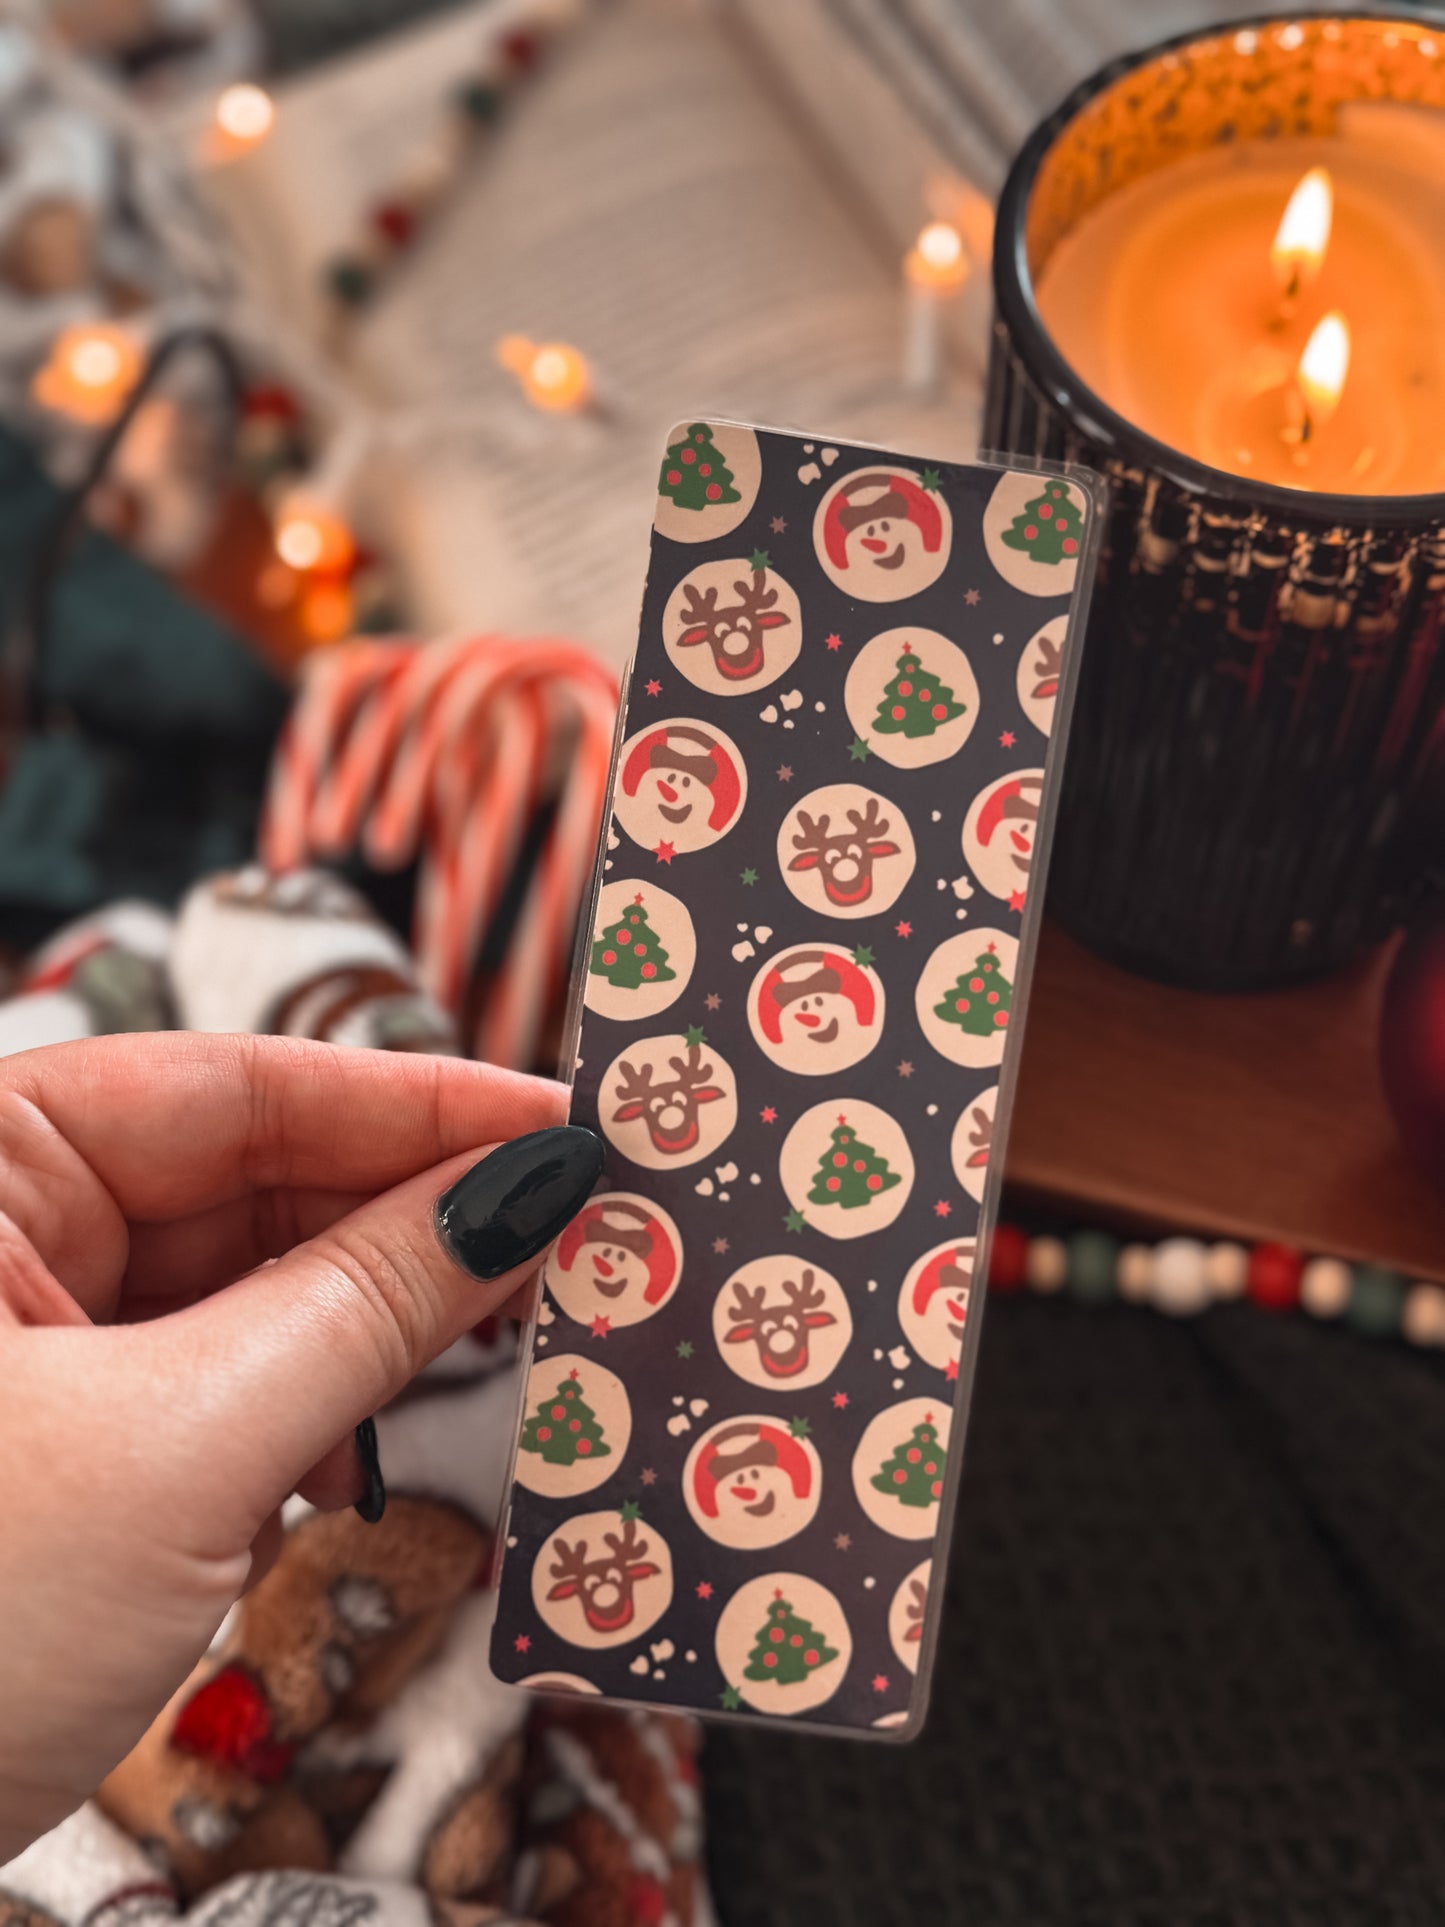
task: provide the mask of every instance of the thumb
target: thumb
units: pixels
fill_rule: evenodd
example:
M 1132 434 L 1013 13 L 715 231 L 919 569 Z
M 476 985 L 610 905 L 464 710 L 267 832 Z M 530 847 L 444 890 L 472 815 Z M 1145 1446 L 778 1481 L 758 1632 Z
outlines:
M 516 1139 L 490 1151 L 449 1161 L 390 1190 L 285 1257 L 151 1328 L 168 1356 L 156 1362 L 172 1383 L 189 1386 L 182 1423 L 190 1438 L 176 1443 L 190 1480 L 202 1459 L 217 1476 L 226 1500 L 212 1514 L 223 1536 L 241 1535 L 242 1545 L 333 1445 L 395 1395 L 434 1357 L 480 1319 L 501 1306 L 585 1202 L 603 1167 L 602 1142 L 591 1131 L 557 1126 Z M 213 1506 L 217 1498 L 217 1477 L 205 1480 Z

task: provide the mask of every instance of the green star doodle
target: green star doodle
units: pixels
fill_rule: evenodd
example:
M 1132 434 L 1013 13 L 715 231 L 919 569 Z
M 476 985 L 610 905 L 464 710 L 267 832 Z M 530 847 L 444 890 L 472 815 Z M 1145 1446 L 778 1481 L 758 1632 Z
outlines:
M 640 1507 L 638 1503 L 633 1501 L 625 1501 L 619 1508 L 620 1517 L 623 1523 L 634 1523 L 640 1519 Z
M 871 966 L 874 960 L 874 953 L 871 947 L 864 945 L 860 945 L 853 951 L 852 956 L 854 963 L 861 967 Z
M 866 762 L 871 752 L 869 744 L 860 737 L 855 737 L 850 747 L 850 759 L 856 762 Z
M 939 471 L 933 468 L 926 468 L 921 472 L 920 483 L 922 488 L 926 491 L 938 491 L 940 484 L 940 476 Z
M 738 1710 L 741 1703 L 741 1698 L 737 1689 L 729 1686 L 720 1694 L 720 1703 L 724 1710 Z
M 750 557 L 749 566 L 755 571 L 764 571 L 770 567 L 770 556 L 768 551 L 760 548 L 753 551 Z
M 698 1026 L 689 1026 L 685 1032 L 685 1043 L 688 1047 L 704 1045 L 706 1041 L 705 1028 Z
M 676 1346 L 676 1354 L 679 1359 L 690 1359 L 694 1352 L 694 1347 L 691 1341 L 681 1339 Z
M 741 873 L 741 881 L 744 887 L 751 887 L 756 884 L 758 874 L 755 868 L 745 868 Z
M 805 1220 L 801 1211 L 793 1209 L 786 1214 L 783 1221 L 787 1230 L 791 1233 L 801 1233 L 805 1224 Z
M 811 1436 L 811 1428 L 809 1420 L 805 1417 L 796 1417 L 790 1421 L 789 1429 L 792 1436 L 805 1439 Z

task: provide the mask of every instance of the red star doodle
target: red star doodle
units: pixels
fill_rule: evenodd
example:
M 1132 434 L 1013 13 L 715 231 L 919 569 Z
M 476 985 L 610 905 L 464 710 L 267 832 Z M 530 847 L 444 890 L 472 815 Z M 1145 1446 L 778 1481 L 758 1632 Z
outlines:
M 1001 747 L 1010 748 L 1014 746 L 1016 742 L 1015 734 L 1011 731 L 1005 731 L 1001 733 L 999 740 Z
M 900 938 L 905 939 L 910 938 L 913 932 L 911 922 L 902 919 L 895 927 L 895 934 Z
M 645 693 L 649 696 L 655 697 L 659 695 L 661 691 L 661 683 L 655 679 L 647 681 L 645 688 Z
M 848 1393 L 840 1391 L 833 1394 L 832 1403 L 835 1409 L 843 1410 L 847 1408 L 849 1401 Z
M 956 1382 L 959 1374 L 959 1361 L 955 1359 L 950 1359 L 945 1369 L 946 1380 L 951 1383 Z
M 594 1318 L 591 1324 L 591 1335 L 598 1338 L 605 1338 L 611 1330 L 611 1322 L 609 1317 L 599 1313 Z
M 518 1634 L 514 1640 L 514 1651 L 523 1654 L 529 1653 L 531 1641 L 529 1636 L 525 1634 Z
M 1016 890 L 1010 893 L 1008 908 L 1015 912 L 1022 912 L 1025 906 L 1025 892 Z
M 889 1683 L 887 1677 L 881 1674 L 873 1676 L 872 1689 L 876 1694 L 883 1694 L 888 1691 Z
M 653 852 L 659 861 L 665 864 L 670 865 L 676 852 L 673 844 L 666 841 L 659 841 Z
M 946 1200 L 938 1200 L 933 1207 L 935 1216 L 941 1219 L 949 1217 L 952 1211 L 952 1204 Z
M 776 1121 L 777 1115 L 776 1110 L 770 1105 L 764 1107 L 760 1112 L 760 1120 L 765 1123 L 770 1124 Z
M 696 1597 L 703 1601 L 711 1600 L 713 1589 L 710 1583 L 706 1581 L 700 1581 L 695 1588 Z
M 826 648 L 831 651 L 836 651 L 842 647 L 842 637 L 836 632 L 828 635 L 826 639 Z
M 643 893 L 639 892 L 634 895 L 633 902 L 637 905 L 642 905 L 644 901 Z

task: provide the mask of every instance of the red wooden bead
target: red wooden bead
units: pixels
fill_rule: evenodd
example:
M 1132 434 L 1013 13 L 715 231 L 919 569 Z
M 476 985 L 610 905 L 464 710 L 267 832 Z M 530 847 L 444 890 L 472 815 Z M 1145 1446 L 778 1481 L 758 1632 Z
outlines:
M 1020 1290 L 1024 1282 L 1028 1240 L 1024 1233 L 1012 1225 L 1000 1222 L 995 1229 L 990 1250 L 988 1284 L 991 1290 L 1007 1293 Z
M 501 43 L 503 55 L 508 65 L 518 72 L 528 71 L 536 65 L 540 52 L 540 41 L 535 34 L 518 29 L 505 35 Z
M 1263 1307 L 1274 1310 L 1291 1309 L 1299 1303 L 1304 1257 L 1302 1253 L 1282 1244 L 1267 1242 L 1257 1244 L 1249 1251 L 1247 1288 L 1250 1298 Z
M 376 230 L 396 247 L 404 247 L 410 242 L 415 230 L 415 218 L 411 208 L 400 202 L 387 202 L 378 205 L 372 211 L 370 219 Z

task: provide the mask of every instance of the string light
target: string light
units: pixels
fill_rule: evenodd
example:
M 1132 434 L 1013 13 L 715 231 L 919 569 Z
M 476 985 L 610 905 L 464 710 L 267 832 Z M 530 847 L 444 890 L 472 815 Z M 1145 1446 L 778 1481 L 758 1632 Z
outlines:
M 577 413 L 587 407 L 592 398 L 592 378 L 589 364 L 579 350 L 565 343 L 535 344 L 522 335 L 508 335 L 497 344 L 497 361 L 517 377 L 528 400 L 538 408 L 551 413 Z
M 142 373 L 142 353 L 128 331 L 112 323 L 75 324 L 62 330 L 54 341 L 49 357 L 32 379 L 32 394 L 41 404 L 86 425 L 101 425 L 114 418 Z
M 282 502 L 275 521 L 274 544 L 281 561 L 291 569 L 303 573 L 318 571 L 341 572 L 351 563 L 355 546 L 351 532 L 343 519 L 319 497 L 294 492 Z

